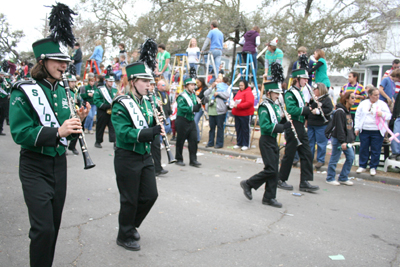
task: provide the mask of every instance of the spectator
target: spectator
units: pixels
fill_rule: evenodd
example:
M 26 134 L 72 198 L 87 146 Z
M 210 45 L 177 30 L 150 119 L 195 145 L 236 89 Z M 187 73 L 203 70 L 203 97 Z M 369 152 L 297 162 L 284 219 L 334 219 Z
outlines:
M 254 96 L 251 89 L 248 84 L 247 80 L 242 80 L 239 84 L 239 90 L 233 99 L 234 101 L 232 112 L 234 116 L 235 120 L 235 127 L 237 135 L 237 143 L 234 147 L 235 150 L 241 147 L 241 150 L 244 151 L 249 148 L 250 140 L 250 125 L 251 119 L 254 114 Z
M 239 44 L 243 45 L 242 51 L 244 52 L 248 52 L 252 54 L 252 58 L 254 63 L 254 69 L 256 74 L 257 72 L 257 48 L 260 44 L 260 29 L 258 26 L 254 26 L 250 31 L 246 32 L 239 42 Z M 242 54 L 243 56 L 243 61 L 246 62 L 247 58 L 246 54 Z
M 190 68 L 194 67 L 195 68 L 197 69 L 196 64 L 197 63 L 199 62 L 200 50 L 198 46 L 197 47 L 197 42 L 195 38 L 192 38 L 189 43 L 189 45 L 186 51 L 188 55 L 188 60 Z
M 308 68 L 307 70 L 311 75 L 313 71 L 314 73 L 315 71 L 315 82 L 318 83 L 324 83 L 327 88 L 331 86 L 329 78 L 327 72 L 327 64 L 325 58 L 325 52 L 321 49 L 317 49 L 314 53 L 314 57 L 317 61 L 317 62 L 312 68 Z
M 376 173 L 376 169 L 379 163 L 379 160 L 384 137 L 386 130 L 384 126 L 380 130 L 376 123 L 376 116 L 383 117 L 386 122 L 391 119 L 391 114 L 387 104 L 379 99 L 379 91 L 376 87 L 368 90 L 369 99 L 361 102 L 357 109 L 355 117 L 355 135 L 360 137 L 359 162 L 359 167 L 356 172 L 360 173 L 365 171 L 369 157 L 371 156 L 369 165 L 370 167 L 370 173 L 373 177 Z
M 379 87 L 379 94 L 380 92 L 379 100 L 381 100 L 385 102 L 389 107 L 392 111 L 393 107 L 392 104 L 394 100 L 393 96 L 394 96 L 396 88 L 396 82 L 400 82 L 400 69 L 396 69 L 391 72 L 390 76 L 383 79 Z
M 119 81 L 121 77 L 122 73 L 120 66 L 119 59 L 120 58 L 116 57 L 114 59 L 113 70 L 116 82 L 117 81 Z
M 219 82 L 218 78 L 213 87 L 209 88 L 204 94 L 208 103 L 208 110 L 210 130 L 209 133 L 209 139 L 208 143 L 205 147 L 213 147 L 215 142 L 215 148 L 218 149 L 223 147 L 224 141 L 224 128 L 223 126 L 225 121 L 227 109 L 226 102 L 229 97 L 228 86 L 228 78 L 224 76 L 223 82 Z M 215 129 L 217 126 L 217 136 L 215 141 Z
M 224 37 L 222 32 L 218 29 L 218 22 L 215 20 L 213 20 L 210 25 L 211 29 L 208 34 L 206 39 L 203 45 L 201 52 L 204 52 L 207 48 L 210 43 L 210 51 L 213 57 L 215 65 L 216 70 L 213 70 L 214 76 L 210 81 L 210 83 L 212 83 L 216 80 L 217 70 L 219 70 L 219 67 L 221 63 L 221 60 L 223 48 L 223 41 Z M 210 74 L 213 67 L 210 62 Z M 206 55 L 205 58 L 207 58 Z
M 125 68 L 127 66 L 126 57 L 125 55 L 120 55 L 119 57 L 120 65 L 120 69 Z
M 100 67 L 100 63 L 102 62 L 103 54 L 104 51 L 101 45 L 102 44 L 101 40 L 97 40 L 95 43 L 96 46 L 92 55 L 89 59 L 95 60 L 98 68 Z M 94 66 L 94 71 L 92 72 L 96 74 L 97 70 L 96 71 L 96 66 Z
M 350 110 L 356 100 L 354 92 L 348 90 L 341 98 L 334 115 L 332 121 L 334 127 L 331 138 L 332 146 L 332 154 L 329 162 L 326 183 L 333 185 L 338 185 L 342 184 L 351 186 L 354 182 L 349 181 L 348 178 L 354 159 L 354 150 L 348 145 L 355 141 L 354 126 Z M 346 160 L 343 166 L 337 182 L 336 179 L 336 167 L 341 155 L 342 150 L 346 157 Z
M 271 41 L 268 45 L 268 49 L 265 55 L 265 72 L 263 76 L 263 77 L 267 79 L 268 81 L 272 79 L 271 74 L 271 67 L 272 63 L 276 62 L 280 64 L 282 64 L 284 55 L 281 49 L 277 48 L 278 39 L 277 37 Z
M 391 73 L 395 70 L 400 68 L 400 60 L 398 59 L 394 59 L 392 63 L 392 68 L 386 71 L 383 77 L 382 76 L 382 80 L 387 77 L 389 77 Z M 399 94 L 400 88 L 400 82 L 395 82 L 396 86 L 395 94 L 394 94 L 393 98 L 396 99 L 398 92 Z
M 162 106 L 166 119 L 164 122 L 164 127 L 166 135 L 167 134 L 171 133 L 171 127 L 170 118 L 169 118 L 172 113 L 172 111 L 169 97 L 167 91 L 168 93 L 168 86 L 165 80 L 161 79 L 157 84 L 157 89 L 156 87 L 155 93 L 156 97 L 160 99 L 162 103 Z
M 325 130 L 328 124 L 323 121 L 325 121 L 322 114 L 318 108 L 318 104 L 314 102 L 311 106 L 312 110 L 310 115 L 308 115 L 308 130 L 307 132 L 309 140 L 309 144 L 311 149 L 312 156 L 314 159 L 315 151 L 315 145 L 316 143 L 318 148 L 317 155 L 317 162 L 315 165 L 316 169 L 321 168 L 325 162 L 326 148 L 328 141 L 325 135 Z M 326 87 L 323 83 L 318 83 L 316 88 L 314 88 L 314 94 L 320 104 L 326 119 L 329 120 L 333 110 L 333 106 L 331 98 L 329 96 L 328 91 Z
M 89 84 L 84 87 L 81 87 L 81 91 L 80 93 L 82 98 L 84 102 L 88 102 L 91 106 L 91 108 L 87 117 L 86 118 L 84 125 L 85 133 L 87 133 L 92 134 L 93 120 L 93 119 L 96 114 L 97 108 L 95 104 L 94 106 L 94 94 L 96 89 L 97 89 L 95 85 L 95 78 L 89 78 Z
M 106 70 L 104 65 L 102 64 L 100 64 L 100 73 L 103 77 L 107 74 L 107 70 Z
M 196 80 L 197 90 L 195 90 L 195 92 L 197 96 L 201 101 L 202 107 L 199 111 L 195 113 L 194 120 L 196 125 L 197 133 L 197 141 L 200 142 L 200 130 L 198 124 L 201 118 L 204 113 L 204 106 L 206 102 L 205 100 L 204 93 L 208 88 L 207 87 L 204 78 L 197 78 Z
M 298 69 L 305 66 L 301 66 L 300 61 L 300 57 L 303 55 L 307 55 L 307 48 L 303 46 L 302 46 L 297 49 L 299 60 L 294 63 L 292 67 L 292 71 Z M 314 61 L 310 59 L 308 61 L 308 68 L 312 68 Z M 312 74 L 309 74 L 309 78 L 308 83 L 311 87 L 312 84 Z
M 139 52 L 138 50 L 134 50 L 132 53 L 130 61 L 130 63 L 133 63 L 139 60 Z
M 125 45 L 124 43 L 120 43 L 118 46 L 120 51 L 119 52 L 119 56 L 120 58 L 122 54 L 125 58 L 126 60 L 127 56 L 127 53 L 125 49 Z
M 170 63 L 170 59 L 171 57 L 169 52 L 165 50 L 166 48 L 167 47 L 163 44 L 159 44 L 158 47 L 157 61 L 158 63 L 158 71 L 156 71 L 156 75 L 163 75 L 163 76 L 166 81 L 170 81 L 171 72 L 169 64 Z
M 395 100 L 392 118 L 393 128 L 393 133 L 400 133 L 400 94 L 397 94 L 397 96 Z M 392 159 L 396 159 L 394 160 L 400 161 L 400 144 L 393 140 L 391 143 L 392 155 L 388 158 Z
M 353 92 L 355 96 L 355 100 L 354 104 L 351 108 L 350 112 L 352 117 L 353 122 L 354 121 L 357 108 L 362 100 L 366 99 L 367 98 L 367 94 L 363 86 L 364 85 L 359 84 L 359 73 L 355 72 L 350 72 L 348 76 L 348 79 L 349 83 L 344 85 L 341 89 L 340 96 L 344 96 L 347 91 Z
M 74 49 L 72 57 L 72 62 L 75 66 L 76 70 L 76 74 L 79 75 L 81 74 L 82 56 L 82 53 L 79 42 L 74 44 Z
M 175 121 L 177 117 L 177 105 L 176 98 L 180 94 L 176 93 L 176 96 L 172 98 L 171 103 L 172 101 L 171 107 L 172 113 L 170 117 L 171 122 L 172 136 L 171 141 L 176 141 L 176 134 Z

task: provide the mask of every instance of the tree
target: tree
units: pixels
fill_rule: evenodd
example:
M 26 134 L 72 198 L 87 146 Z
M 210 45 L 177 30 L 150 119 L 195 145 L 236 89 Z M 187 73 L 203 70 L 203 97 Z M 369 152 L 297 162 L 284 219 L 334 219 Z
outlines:
M 21 38 L 25 36 L 22 30 L 19 30 L 11 32 L 9 23 L 8 23 L 5 15 L 1 13 L 0 14 L 0 54 L 2 58 L 5 54 L 12 53 L 18 61 L 19 57 L 19 53 L 16 50 L 17 44 L 20 42 Z

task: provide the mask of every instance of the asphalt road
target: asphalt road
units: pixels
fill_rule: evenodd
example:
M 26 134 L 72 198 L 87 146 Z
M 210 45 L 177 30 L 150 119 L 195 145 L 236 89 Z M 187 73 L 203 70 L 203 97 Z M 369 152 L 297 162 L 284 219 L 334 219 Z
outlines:
M 243 195 L 239 182 L 262 169 L 262 165 L 249 160 L 235 158 L 201 151 L 198 160 L 203 163 L 201 168 L 168 165 L 169 174 L 157 178 L 159 197 L 155 205 L 139 230 L 142 237 L 140 242 L 142 249 L 138 252 L 127 251 L 115 244 L 118 224 L 119 197 L 113 165 L 114 154 L 112 144 L 105 142 L 102 149 L 94 148 L 94 135 L 87 136 L 91 157 L 97 166 L 90 170 L 83 170 L 83 161 L 81 156 L 68 155 L 68 191 L 61 228 L 57 244 L 54 266 L 83 266 L 87 267 L 110 266 L 400 266 L 400 191 L 399 187 L 366 181 L 356 181 L 352 187 L 326 185 L 324 174 L 315 174 L 314 184 L 320 185 L 321 190 L 314 194 L 306 193 L 300 197 L 293 196 L 289 191 L 278 190 L 277 199 L 284 204 L 282 210 L 261 204 L 263 189 L 253 192 L 253 200 L 249 201 Z M 12 140 L 6 127 L 7 136 L 0 138 L 0 267 L 29 266 L 29 220 L 18 175 L 19 147 Z M 297 168 L 292 170 L 289 184 L 293 184 L 298 193 L 299 172 Z M 329 256 L 342 254 L 345 260 L 333 261 Z M 162 151 L 163 160 L 166 164 L 166 153 Z M 187 148 L 185 149 L 185 159 L 188 164 Z

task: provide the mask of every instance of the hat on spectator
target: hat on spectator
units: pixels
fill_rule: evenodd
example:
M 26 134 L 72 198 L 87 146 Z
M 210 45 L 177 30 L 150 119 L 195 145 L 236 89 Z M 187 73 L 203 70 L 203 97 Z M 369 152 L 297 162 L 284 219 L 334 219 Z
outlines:
M 277 46 L 278 41 L 278 37 L 276 37 L 268 44 L 272 46 Z

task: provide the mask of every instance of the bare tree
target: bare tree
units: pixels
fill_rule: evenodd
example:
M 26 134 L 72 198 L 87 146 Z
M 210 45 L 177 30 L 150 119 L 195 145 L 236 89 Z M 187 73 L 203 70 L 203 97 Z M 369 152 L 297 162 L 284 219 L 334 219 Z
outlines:
M 5 54 L 12 53 L 18 61 L 19 57 L 19 54 L 16 50 L 17 44 L 20 42 L 21 38 L 25 36 L 25 35 L 22 30 L 19 30 L 11 32 L 9 23 L 8 23 L 4 14 L 0 13 L 0 55 L 2 58 Z

